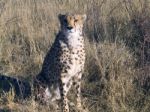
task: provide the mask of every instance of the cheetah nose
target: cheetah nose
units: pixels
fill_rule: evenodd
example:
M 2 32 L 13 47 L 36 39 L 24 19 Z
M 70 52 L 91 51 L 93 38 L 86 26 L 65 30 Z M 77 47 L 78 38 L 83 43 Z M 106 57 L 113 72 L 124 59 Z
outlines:
M 73 27 L 69 26 L 66 28 L 69 30 L 73 29 Z

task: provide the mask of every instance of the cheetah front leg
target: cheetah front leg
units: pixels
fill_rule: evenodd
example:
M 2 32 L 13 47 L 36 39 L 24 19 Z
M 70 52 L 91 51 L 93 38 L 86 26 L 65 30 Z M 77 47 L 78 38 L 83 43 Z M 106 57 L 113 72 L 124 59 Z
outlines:
M 62 77 L 60 81 L 60 91 L 61 97 L 61 101 L 62 105 L 61 103 L 62 112 L 69 112 L 69 108 L 67 94 L 68 92 L 72 83 L 69 83 L 69 80 L 66 79 L 68 78 Z M 68 86 L 69 84 L 69 88 Z
M 76 90 L 77 102 L 77 107 L 79 110 L 79 112 L 89 112 L 89 111 L 86 107 L 82 105 L 81 96 L 81 84 L 82 72 L 81 72 L 77 74 L 74 78 L 73 82 Z
M 82 73 L 81 72 L 76 76 L 74 78 L 74 85 L 76 90 L 77 104 L 77 108 L 81 109 L 82 108 L 81 101 L 81 83 Z

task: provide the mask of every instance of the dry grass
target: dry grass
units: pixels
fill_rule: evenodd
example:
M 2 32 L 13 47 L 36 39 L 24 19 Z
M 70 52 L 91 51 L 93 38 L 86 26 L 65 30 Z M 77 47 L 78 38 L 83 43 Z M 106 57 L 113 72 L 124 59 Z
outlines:
M 11 76 L 16 76 L 31 81 L 31 77 L 39 73 L 44 57 L 51 45 L 59 28 L 59 23 L 57 17 L 59 13 L 73 12 L 82 13 L 86 13 L 88 17 L 85 26 L 86 47 L 87 57 L 86 66 L 83 81 L 82 92 L 83 90 L 83 102 L 90 112 L 149 112 L 150 108 L 150 85 L 149 81 L 150 63 L 150 29 L 150 0 L 134 0 L 130 1 L 126 0 L 57 0 L 0 0 L 0 73 Z M 0 98 L 0 109 L 5 108 L 6 112 L 10 109 L 15 112 L 45 112 L 49 111 L 53 112 L 53 107 L 45 106 L 41 105 L 34 101 L 32 97 L 26 101 L 14 102 L 13 94 L 7 94 L 4 98 Z M 74 100 L 72 91 L 69 96 L 69 98 Z M 71 107 L 72 111 L 77 109 L 73 107 Z

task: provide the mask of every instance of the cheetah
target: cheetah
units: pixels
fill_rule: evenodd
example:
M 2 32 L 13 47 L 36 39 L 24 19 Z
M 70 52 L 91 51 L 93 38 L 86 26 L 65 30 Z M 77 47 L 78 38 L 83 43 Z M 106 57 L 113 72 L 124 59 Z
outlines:
M 24 99 L 28 99 L 31 95 L 31 86 L 29 82 L 24 80 L 21 80 L 17 78 L 4 75 L 0 74 L 0 96 L 2 96 L 6 93 L 13 91 L 14 92 L 14 96 L 15 100 L 22 99 L 22 100 Z
M 41 72 L 36 76 L 35 85 L 36 91 L 38 91 L 37 98 L 42 98 L 43 101 L 55 101 L 60 99 L 62 103 L 61 108 L 62 106 L 62 112 L 69 112 L 69 110 L 67 94 L 70 89 L 72 85 L 74 85 L 76 89 L 77 105 L 78 108 L 81 108 L 81 80 L 82 74 L 84 70 L 85 56 L 84 39 L 83 34 L 82 32 L 84 23 L 86 19 L 86 15 L 76 14 L 59 14 L 58 16 L 60 23 L 60 30 L 51 48 L 48 52 L 44 60 Z

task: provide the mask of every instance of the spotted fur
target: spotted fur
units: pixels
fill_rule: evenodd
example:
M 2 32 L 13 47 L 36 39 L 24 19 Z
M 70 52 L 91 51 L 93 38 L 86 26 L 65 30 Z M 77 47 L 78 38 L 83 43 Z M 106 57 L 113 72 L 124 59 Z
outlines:
M 36 90 L 37 94 L 38 93 L 36 98 L 38 99 L 42 99 L 42 101 L 47 101 L 45 102 L 54 101 L 61 99 L 62 105 L 62 111 L 65 112 L 69 112 L 69 108 L 68 103 L 67 94 L 73 84 L 75 86 L 77 95 L 77 107 L 81 107 L 81 79 L 84 68 L 85 59 L 84 38 L 82 34 L 83 25 L 86 18 L 86 16 L 85 15 L 71 14 L 61 15 L 61 13 L 58 17 L 60 21 L 61 27 L 61 29 L 56 38 L 51 48 L 48 52 L 45 58 L 40 74 L 36 76 L 35 83 L 34 82 Z

